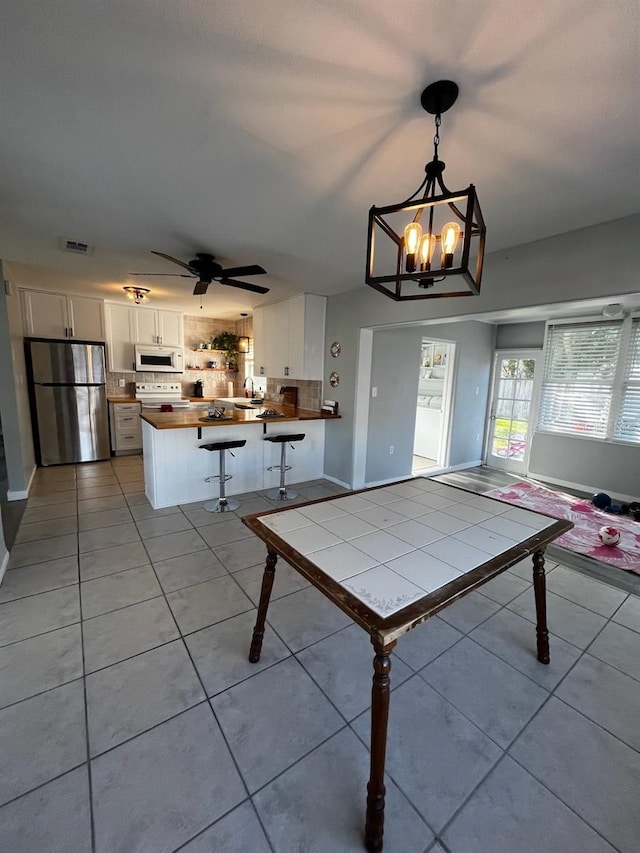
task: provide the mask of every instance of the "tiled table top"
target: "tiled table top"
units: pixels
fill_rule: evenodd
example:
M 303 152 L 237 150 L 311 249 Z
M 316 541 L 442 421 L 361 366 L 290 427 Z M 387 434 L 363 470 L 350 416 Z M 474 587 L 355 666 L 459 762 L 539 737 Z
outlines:
M 365 628 L 391 639 L 534 551 L 540 550 L 572 525 L 566 522 L 424 478 L 415 478 L 394 484 L 246 518 L 245 523 Z

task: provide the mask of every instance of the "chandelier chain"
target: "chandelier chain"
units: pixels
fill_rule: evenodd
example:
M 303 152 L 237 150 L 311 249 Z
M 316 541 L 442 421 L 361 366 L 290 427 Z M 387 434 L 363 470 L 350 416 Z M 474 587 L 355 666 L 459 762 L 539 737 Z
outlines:
M 436 130 L 433 138 L 434 148 L 434 159 L 438 159 L 438 148 L 440 141 L 440 137 L 439 130 L 441 123 L 441 114 L 437 113 L 435 119 L 435 126 Z

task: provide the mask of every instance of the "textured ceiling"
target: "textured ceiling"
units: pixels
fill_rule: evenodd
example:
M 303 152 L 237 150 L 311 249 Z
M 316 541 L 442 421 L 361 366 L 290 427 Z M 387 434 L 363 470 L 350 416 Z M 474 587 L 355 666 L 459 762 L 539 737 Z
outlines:
M 177 278 L 130 279 L 131 271 L 172 272 L 170 265 L 148 253 L 152 248 L 188 260 L 195 251 L 211 251 L 227 266 L 258 262 L 270 272 L 257 281 L 272 288 L 267 298 L 212 285 L 203 312 L 220 318 L 301 291 L 332 293 L 363 286 L 367 208 L 400 200 L 415 190 L 432 151 L 433 119 L 419 107 L 419 93 L 432 80 L 451 77 L 460 85 L 460 100 L 443 118 L 440 153 L 447 165 L 446 182 L 452 190 L 476 184 L 488 228 L 489 252 L 630 214 L 638 209 L 638 5 L 636 0 L 536 0 L 268 0 L 106 0 L 97 4 L 80 0 L 9 0 L 3 4 L 0 53 L 2 120 L 0 136 L 0 255 L 21 282 L 84 289 L 90 281 L 96 294 L 118 295 L 123 284 L 135 282 L 151 287 L 156 302 L 196 313 L 200 303 L 189 295 L 192 282 Z M 88 241 L 96 246 L 90 258 L 60 252 L 62 237 Z

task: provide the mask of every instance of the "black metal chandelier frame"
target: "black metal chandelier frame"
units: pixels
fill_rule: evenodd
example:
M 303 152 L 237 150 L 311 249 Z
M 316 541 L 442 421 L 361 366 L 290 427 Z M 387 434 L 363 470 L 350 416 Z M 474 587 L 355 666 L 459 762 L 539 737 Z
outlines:
M 449 109 L 457 100 L 458 86 L 454 82 L 445 80 L 433 83 L 424 90 L 421 96 L 421 104 L 426 111 L 435 116 L 434 157 L 425 167 L 425 178 L 416 191 L 403 202 L 381 207 L 372 206 L 369 212 L 366 283 L 398 302 L 421 299 L 478 295 L 480 291 L 484 254 L 486 228 L 474 186 L 470 184 L 465 190 L 451 192 L 445 185 L 442 176 L 446 165 L 438 156 L 440 116 Z M 404 234 L 398 234 L 388 216 L 403 212 L 413 216 L 413 223 L 419 223 L 426 216 L 428 223 L 426 234 L 435 247 L 442 239 L 435 234 L 433 229 L 435 208 L 447 206 L 460 224 L 462 245 L 456 265 L 450 255 L 448 265 L 443 262 L 440 267 L 434 267 L 430 261 L 415 269 L 403 271 L 403 267 L 408 266 Z M 395 244 L 395 271 L 378 276 L 374 272 L 376 234 L 377 229 Z M 462 276 L 468 286 L 466 290 L 441 292 L 430 290 L 434 285 L 452 276 Z M 402 293 L 402 287 L 405 282 L 417 283 L 424 293 Z M 473 240 L 478 244 L 474 270 L 470 267 Z M 440 246 L 443 259 L 444 247 Z

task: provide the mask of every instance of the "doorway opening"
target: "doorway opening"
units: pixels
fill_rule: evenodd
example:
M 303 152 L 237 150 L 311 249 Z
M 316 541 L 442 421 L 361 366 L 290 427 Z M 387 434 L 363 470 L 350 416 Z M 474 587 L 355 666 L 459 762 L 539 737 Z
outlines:
M 455 345 L 446 342 L 423 339 L 421 345 L 415 431 L 412 464 L 412 474 L 422 474 L 433 469 L 446 467 L 448 459 L 451 383 Z

